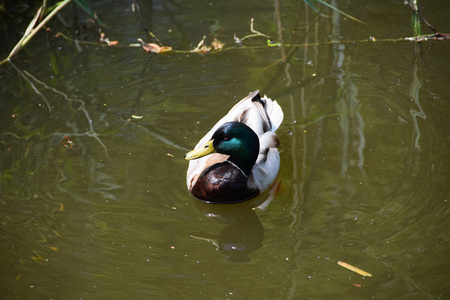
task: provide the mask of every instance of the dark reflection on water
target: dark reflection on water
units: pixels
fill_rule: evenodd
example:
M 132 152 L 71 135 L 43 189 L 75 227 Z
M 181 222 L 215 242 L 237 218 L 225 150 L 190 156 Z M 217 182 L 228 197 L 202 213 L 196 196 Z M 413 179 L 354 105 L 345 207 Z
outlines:
M 449 212 L 450 116 L 448 75 L 450 46 L 447 41 L 421 43 L 349 43 L 315 45 L 319 42 L 408 36 L 410 32 L 410 12 L 401 2 L 377 3 L 331 3 L 368 23 L 362 26 L 322 8 L 329 17 L 319 17 L 301 1 L 279 1 L 211 2 L 135 1 L 140 10 L 133 10 L 130 3 L 88 1 L 106 23 L 105 34 L 120 45 L 135 43 L 138 37 L 151 41 L 145 29 L 150 29 L 166 45 L 185 50 L 194 48 L 205 34 L 209 43 L 215 36 L 232 47 L 234 33 L 241 38 L 249 33 L 250 18 L 255 18 L 255 28 L 286 44 L 282 47 L 244 48 L 203 55 L 195 54 L 152 55 L 131 47 L 103 47 L 80 45 L 55 37 L 52 31 L 40 33 L 13 61 L 0 67 L 1 120 L 0 169 L 1 294 L 3 298 L 162 299 L 234 298 L 247 299 L 446 299 L 449 295 Z M 267 192 L 253 200 L 234 205 L 209 205 L 191 198 L 185 185 L 186 162 L 182 156 L 241 98 L 257 88 L 279 102 L 285 113 L 285 121 L 277 132 L 281 141 L 281 168 L 277 193 Z M 423 12 L 441 32 L 449 32 L 448 3 L 421 3 Z M 74 7 L 66 7 L 62 13 L 70 28 L 57 21 L 48 26 L 72 35 L 89 18 L 79 11 L 74 21 Z M 336 265 L 340 259 L 373 274 L 369 279 Z M 79 39 L 95 40 L 97 33 L 81 31 Z M 1 47 L 13 48 L 12 33 L 8 35 Z M 251 45 L 266 45 L 266 39 L 252 40 Z M 307 47 L 290 47 L 291 43 L 312 44 Z M 15 33 L 25 30 L 16 23 Z
M 248 255 L 261 247 L 264 236 L 264 229 L 256 214 L 253 210 L 245 208 L 235 209 L 230 212 L 222 212 L 230 209 L 226 208 L 205 204 L 203 209 L 205 214 L 210 218 L 219 219 L 226 224 L 220 233 L 217 235 L 199 232 L 190 234 L 196 239 L 205 240 L 216 245 L 218 251 L 224 254 L 229 261 L 236 262 L 246 262 L 250 261 Z
M 255 198 L 242 203 L 226 205 L 205 203 L 201 201 L 194 201 L 197 207 L 201 213 L 211 220 L 225 224 L 220 234 L 212 234 L 208 232 L 199 232 L 191 233 L 190 236 L 196 239 L 204 240 L 213 244 L 217 247 L 217 250 L 225 255 L 227 261 L 234 262 L 250 262 L 249 254 L 261 248 L 264 237 L 264 229 L 255 211 L 257 209 L 265 209 L 275 197 L 281 183 L 276 182 L 270 190 Z

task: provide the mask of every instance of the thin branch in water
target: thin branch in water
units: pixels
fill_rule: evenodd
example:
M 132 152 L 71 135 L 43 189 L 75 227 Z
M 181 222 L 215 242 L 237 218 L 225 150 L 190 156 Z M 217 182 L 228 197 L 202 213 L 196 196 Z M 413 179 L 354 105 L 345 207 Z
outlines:
M 203 36 L 202 40 L 198 43 L 198 45 L 190 52 L 201 53 L 203 54 L 209 52 L 211 49 L 211 47 L 209 47 L 204 44 L 206 37 L 207 36 Z
M 200 41 L 196 47 L 197 48 L 195 48 L 191 51 L 195 52 L 198 52 L 200 49 L 204 44 L 204 42 L 206 38 L 206 36 L 203 36 L 202 40 Z
M 256 37 L 263 37 L 272 40 L 272 39 L 270 36 L 263 33 L 259 31 L 255 30 L 253 25 L 254 23 L 254 18 L 251 18 L 250 29 L 250 30 L 252 33 L 252 34 L 244 36 L 243 38 L 238 38 L 235 33 L 234 35 L 234 39 L 235 43 L 239 44 L 243 44 L 242 43 L 244 40 Z
M 157 43 L 162 46 L 163 45 L 161 41 L 159 40 L 155 34 L 152 33 L 154 32 L 149 31 L 151 30 L 146 29 L 147 33 L 155 40 L 156 40 Z
M 253 25 L 254 21 L 254 18 L 251 19 L 250 30 L 251 32 L 258 35 L 258 36 L 262 36 L 268 38 L 269 38 L 271 37 L 267 35 L 260 32 L 256 30 L 255 31 Z
M 251 38 L 262 37 L 268 39 L 267 44 L 263 46 L 246 46 L 247 49 L 257 49 L 269 47 L 277 47 L 281 46 L 290 47 L 303 47 L 333 44 L 354 43 L 379 42 L 395 42 L 410 41 L 419 42 L 431 40 L 441 40 L 450 39 L 450 34 L 442 33 L 437 32 L 435 28 L 422 16 L 418 13 L 420 17 L 435 34 L 433 35 L 419 35 L 414 37 L 410 37 L 393 39 L 380 39 L 370 38 L 370 40 L 333 41 L 320 42 L 309 44 L 294 44 L 272 43 L 273 39 L 270 36 L 259 31 L 254 28 L 254 18 L 251 18 L 250 27 L 250 34 L 240 38 L 234 33 L 234 42 L 241 45 L 243 41 Z M 196 48 L 192 50 L 174 50 L 168 46 L 159 46 L 158 44 L 146 43 L 138 38 L 139 44 L 121 45 L 117 45 L 118 41 L 111 41 L 105 37 L 104 33 L 100 31 L 100 42 L 81 41 L 69 37 L 60 32 L 56 32 L 55 37 L 62 37 L 73 42 L 78 48 L 80 44 L 101 46 L 130 47 L 141 47 L 147 52 L 156 53 L 160 54 L 169 52 L 175 54 L 184 54 L 193 52 L 203 54 L 210 53 L 208 54 L 224 51 L 242 49 L 241 47 L 231 47 L 223 48 L 224 44 L 219 41 L 213 41 L 210 47 L 205 44 L 205 37 L 200 41 Z M 15 55 L 43 25 L 47 21 L 52 13 L 53 15 L 71 0 L 65 0 L 58 5 L 40 24 L 36 28 L 32 29 L 36 22 L 36 18 L 40 15 L 37 14 L 30 24 L 26 32 L 29 35 L 25 35 L 12 51 L 8 57 L 2 61 L 0 61 L 0 65 L 9 61 L 11 56 Z M 153 33 L 148 32 L 153 38 L 160 42 L 158 38 Z M 405 3 L 411 7 L 411 4 L 406 1 Z M 318 1 L 323 4 L 323 1 Z

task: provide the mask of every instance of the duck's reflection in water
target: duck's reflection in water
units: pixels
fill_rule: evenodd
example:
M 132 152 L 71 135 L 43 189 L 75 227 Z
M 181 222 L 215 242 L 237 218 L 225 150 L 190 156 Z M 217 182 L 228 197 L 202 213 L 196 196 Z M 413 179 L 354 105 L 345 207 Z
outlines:
M 249 254 L 262 247 L 262 242 L 264 238 L 264 229 L 256 213 L 256 209 L 265 209 L 273 199 L 277 192 L 280 184 L 276 182 L 270 191 L 263 194 L 255 198 L 241 203 L 233 204 L 209 204 L 195 199 L 196 206 L 202 214 L 215 221 L 226 224 L 219 234 L 200 232 L 190 233 L 191 237 L 209 242 L 215 245 L 218 251 L 224 254 L 227 261 L 234 262 L 250 262 Z

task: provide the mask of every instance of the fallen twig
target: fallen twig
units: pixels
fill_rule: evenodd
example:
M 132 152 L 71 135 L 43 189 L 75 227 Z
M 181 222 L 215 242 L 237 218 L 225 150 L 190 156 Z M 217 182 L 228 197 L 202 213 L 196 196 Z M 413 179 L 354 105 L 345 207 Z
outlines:
M 238 38 L 236 34 L 234 36 L 234 41 L 239 44 L 243 44 L 242 43 L 244 40 L 256 37 L 263 37 L 272 40 L 272 38 L 268 35 L 256 30 L 255 30 L 253 25 L 254 23 L 254 18 L 251 18 L 250 29 L 250 30 L 252 33 L 252 34 L 244 36 L 243 38 Z

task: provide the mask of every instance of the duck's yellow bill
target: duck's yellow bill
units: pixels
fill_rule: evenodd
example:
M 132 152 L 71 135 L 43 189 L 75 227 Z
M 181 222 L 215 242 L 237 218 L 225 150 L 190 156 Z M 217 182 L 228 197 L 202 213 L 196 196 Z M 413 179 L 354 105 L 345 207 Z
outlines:
M 189 152 L 185 155 L 185 159 L 187 160 L 191 160 L 203 157 L 212 153 L 215 151 L 213 144 L 213 140 L 210 140 L 203 146 L 197 149 L 195 149 Z

